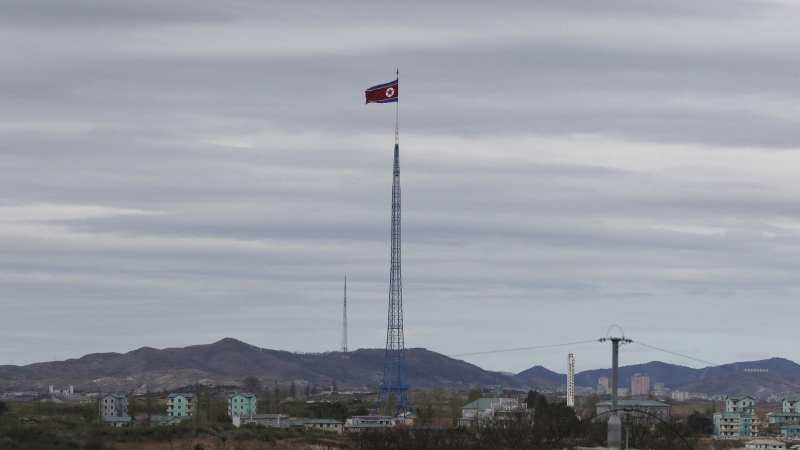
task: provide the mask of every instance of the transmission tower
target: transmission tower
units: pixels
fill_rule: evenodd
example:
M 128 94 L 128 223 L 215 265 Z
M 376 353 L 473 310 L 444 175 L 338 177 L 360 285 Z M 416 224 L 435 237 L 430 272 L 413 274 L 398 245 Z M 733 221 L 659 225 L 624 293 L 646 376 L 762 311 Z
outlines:
M 411 410 L 410 387 L 407 378 L 405 359 L 403 321 L 401 263 L 401 198 L 399 156 L 399 101 L 396 111 L 396 122 L 393 173 L 391 231 L 390 297 L 389 301 L 387 334 L 383 380 L 380 386 L 380 391 L 376 407 L 376 413 L 382 407 L 394 403 L 395 411 L 388 411 L 389 414 L 406 412 Z
M 347 324 L 347 295 L 346 276 L 344 279 L 344 294 L 343 317 L 342 333 L 341 346 L 341 352 L 346 355 L 348 352 Z

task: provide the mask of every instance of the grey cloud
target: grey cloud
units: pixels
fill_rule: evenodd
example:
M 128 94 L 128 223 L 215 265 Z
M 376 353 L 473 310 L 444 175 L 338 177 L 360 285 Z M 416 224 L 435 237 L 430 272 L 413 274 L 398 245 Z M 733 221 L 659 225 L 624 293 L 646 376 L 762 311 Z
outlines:
M 68 53 L 47 57 L 47 45 L 29 47 L 33 53 L 12 50 L 14 64 L 0 64 L 0 168 L 0 300 L 9 319 L 1 333 L 0 362 L 75 357 L 90 351 L 125 351 L 144 345 L 162 347 L 195 344 L 231 335 L 262 346 L 295 350 L 330 350 L 338 341 L 342 276 L 351 284 L 351 341 L 355 346 L 382 347 L 385 335 L 393 110 L 389 105 L 363 105 L 361 90 L 402 70 L 401 138 L 403 194 L 404 271 L 407 343 L 451 354 L 601 337 L 613 322 L 643 341 L 706 357 L 710 347 L 720 363 L 736 358 L 742 347 L 772 345 L 773 341 L 733 335 L 725 321 L 765 299 L 791 315 L 800 287 L 796 283 L 799 211 L 795 177 L 786 174 L 796 162 L 796 55 L 766 47 L 713 52 L 671 48 L 634 49 L 623 40 L 607 39 L 603 46 L 522 38 L 394 48 L 385 52 L 368 49 L 347 54 L 264 55 L 256 51 L 233 55 L 157 53 L 157 45 L 113 55 L 94 49 L 80 29 L 102 29 L 112 43 L 131 27 L 210 26 L 234 30 L 241 25 L 312 24 L 323 37 L 335 26 L 363 23 L 378 6 L 353 2 L 332 13 L 330 5 L 194 3 L 74 4 L 3 4 L 3 40 L 70 37 Z M 657 21 L 704 20 L 718 23 L 767 17 L 782 6 L 756 2 L 608 2 L 593 2 L 588 11 L 575 2 L 510 3 L 495 16 L 542 12 L 553 18 L 576 16 Z M 427 27 L 441 19 L 447 27 L 463 20 L 465 33 L 491 13 L 474 3 L 401 6 L 398 23 Z M 556 350 L 469 358 L 488 369 L 519 370 L 539 363 L 558 370 L 565 356 Z M 87 206 L 109 208 L 106 215 L 12 220 L 4 206 Z M 583 368 L 608 365 L 607 347 L 575 348 Z M 662 354 L 630 352 L 626 362 L 671 358 Z M 179 313 L 193 325 L 176 331 L 170 322 Z M 690 347 L 686 336 L 705 342 L 705 347 Z M 794 360 L 789 347 L 774 350 Z

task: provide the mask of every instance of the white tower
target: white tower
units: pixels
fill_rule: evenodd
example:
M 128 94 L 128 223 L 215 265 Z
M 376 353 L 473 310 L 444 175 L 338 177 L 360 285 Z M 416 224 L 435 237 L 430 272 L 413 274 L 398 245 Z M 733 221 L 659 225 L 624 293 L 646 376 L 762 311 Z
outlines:
M 567 391 L 567 406 L 574 407 L 575 405 L 574 397 L 575 395 L 574 372 L 575 368 L 574 363 L 574 357 L 571 352 L 568 356 L 568 368 Z

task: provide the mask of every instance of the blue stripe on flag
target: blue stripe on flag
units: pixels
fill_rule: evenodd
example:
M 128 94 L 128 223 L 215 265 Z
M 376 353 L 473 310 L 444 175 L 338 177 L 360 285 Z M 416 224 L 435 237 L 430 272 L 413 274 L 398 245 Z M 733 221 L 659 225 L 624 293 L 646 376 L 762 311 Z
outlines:
M 397 102 L 398 100 L 399 99 L 395 97 L 395 98 L 383 100 L 374 101 L 370 102 L 366 102 L 366 104 L 375 103 L 384 103 Z
M 394 81 L 378 85 L 366 89 L 366 91 L 369 91 L 381 88 L 388 87 L 393 85 L 398 84 L 398 79 L 394 80 Z

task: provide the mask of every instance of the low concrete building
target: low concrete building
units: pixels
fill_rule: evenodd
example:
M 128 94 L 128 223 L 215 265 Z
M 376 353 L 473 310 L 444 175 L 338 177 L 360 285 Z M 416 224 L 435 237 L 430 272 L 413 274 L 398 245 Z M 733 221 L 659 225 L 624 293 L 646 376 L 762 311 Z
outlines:
M 346 421 L 347 426 L 359 424 L 369 423 L 383 425 L 387 426 L 392 427 L 396 425 L 396 419 L 391 416 L 372 415 L 368 416 L 354 416 Z
M 473 426 L 478 424 L 482 421 L 491 420 L 502 420 L 513 414 L 518 414 L 526 411 L 527 405 L 519 402 L 518 398 L 480 398 L 462 407 L 462 416 L 459 421 L 459 425 L 464 426 Z
M 257 414 L 257 405 L 258 403 L 257 398 L 254 394 L 246 393 L 236 393 L 228 396 L 228 416 L 232 418 L 237 415 L 248 415 Z
M 618 411 L 623 421 L 631 423 L 640 422 L 651 422 L 657 418 L 665 421 L 669 419 L 670 415 L 670 405 L 668 404 L 653 400 L 636 400 L 620 399 L 617 404 Z M 611 411 L 612 405 L 612 401 L 604 401 L 596 405 L 597 417 L 601 420 L 607 420 Z
M 110 417 L 122 417 L 127 416 L 127 396 L 124 394 L 114 394 L 110 393 L 108 394 L 101 394 L 99 405 L 100 416 L 103 418 Z
M 348 427 L 346 427 L 346 431 L 352 433 L 356 433 L 366 431 L 384 430 L 390 428 L 390 426 L 382 424 L 374 423 L 359 423 L 357 424 L 351 425 Z
M 150 425 L 177 425 L 179 424 L 188 417 L 167 416 L 157 415 L 150 418 Z
M 267 427 L 282 428 L 288 428 L 290 425 L 290 420 L 288 415 L 278 414 L 251 414 L 247 415 L 234 415 L 232 419 L 233 426 L 239 427 L 246 424 L 259 424 Z
M 343 423 L 339 421 L 331 419 L 314 419 L 306 422 L 304 426 L 307 430 L 311 430 L 327 432 L 333 432 L 342 435 L 343 433 Z
M 103 425 L 116 427 L 129 426 L 133 423 L 133 418 L 129 416 L 103 416 L 102 421 Z
M 308 420 L 309 419 L 292 419 L 294 420 L 289 420 L 289 427 L 294 428 L 305 428 L 305 425 Z
M 751 449 L 756 450 L 786 450 L 786 445 L 782 442 L 777 440 L 771 439 L 757 439 L 745 443 L 745 448 L 749 450 Z

